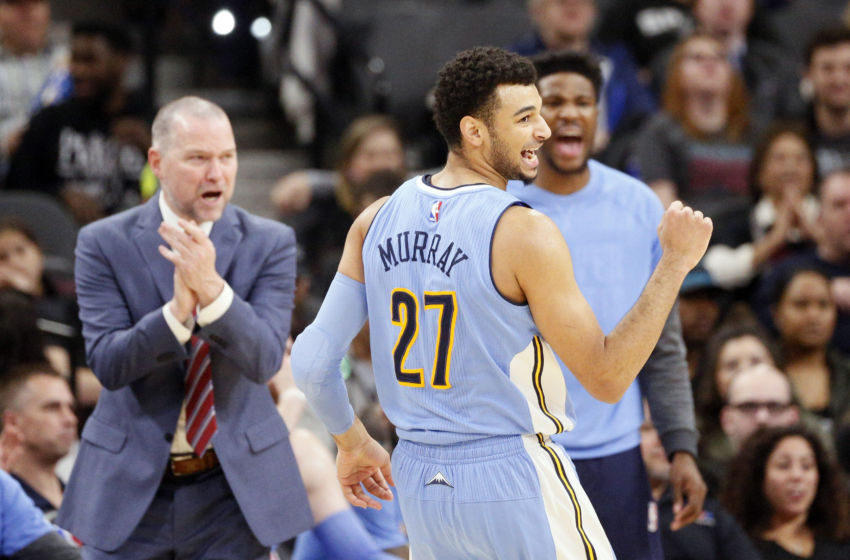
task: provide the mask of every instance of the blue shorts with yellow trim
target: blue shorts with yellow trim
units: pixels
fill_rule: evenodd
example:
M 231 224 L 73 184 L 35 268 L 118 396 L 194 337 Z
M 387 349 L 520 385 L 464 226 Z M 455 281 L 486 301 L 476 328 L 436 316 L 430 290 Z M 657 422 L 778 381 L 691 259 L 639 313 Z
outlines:
M 428 445 L 401 440 L 393 453 L 393 473 L 410 542 L 412 560 L 526 559 L 613 560 L 614 554 L 595 513 L 579 483 L 573 466 L 562 447 L 543 436 L 530 435 L 487 438 L 453 445 Z

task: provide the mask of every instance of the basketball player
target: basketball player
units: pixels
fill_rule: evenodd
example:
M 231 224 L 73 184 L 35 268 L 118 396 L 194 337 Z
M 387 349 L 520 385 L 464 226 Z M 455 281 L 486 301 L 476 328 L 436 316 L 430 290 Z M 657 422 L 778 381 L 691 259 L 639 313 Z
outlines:
M 462 558 L 564 558 L 613 559 L 614 554 L 563 450 L 549 436 L 572 428 L 574 420 L 553 348 L 593 396 L 611 403 L 620 398 L 652 351 L 683 279 L 704 253 L 712 228 L 710 220 L 676 202 L 666 211 L 659 230 L 663 254 L 640 299 L 609 336 L 604 336 L 574 280 L 569 251 L 556 225 L 545 216 L 529 209 L 504 190 L 508 179 L 533 180 L 538 166 L 536 151 L 551 133 L 542 116 L 535 71 L 529 60 L 496 48 L 476 48 L 460 53 L 441 70 L 435 92 L 435 120 L 450 149 L 445 167 L 433 176 L 419 176 L 401 185 L 393 196 L 377 201 L 359 216 L 350 230 L 338 271 L 315 322 L 296 340 L 292 358 L 296 380 L 338 444 L 338 476 L 349 501 L 356 506 L 378 506 L 372 495 L 388 500 L 395 477 L 412 553 L 418 560 Z M 380 401 L 399 434 L 391 476 L 388 454 L 366 432 L 349 405 L 338 366 L 347 346 L 369 316 L 373 362 Z

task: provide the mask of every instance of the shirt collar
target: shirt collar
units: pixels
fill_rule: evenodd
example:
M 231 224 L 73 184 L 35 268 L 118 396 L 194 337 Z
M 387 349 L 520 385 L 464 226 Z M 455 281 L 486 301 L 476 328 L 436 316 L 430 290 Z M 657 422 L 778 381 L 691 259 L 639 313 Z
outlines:
M 164 222 L 171 225 L 177 226 L 179 217 L 177 215 L 169 206 L 163 193 L 161 190 L 159 197 L 159 206 Z M 207 236 L 209 236 L 214 223 L 211 221 L 204 221 L 199 226 Z

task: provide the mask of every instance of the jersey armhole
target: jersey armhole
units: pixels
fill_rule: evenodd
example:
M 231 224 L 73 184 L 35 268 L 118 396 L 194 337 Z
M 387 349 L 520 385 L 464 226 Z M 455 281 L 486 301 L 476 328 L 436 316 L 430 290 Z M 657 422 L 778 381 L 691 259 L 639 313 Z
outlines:
M 512 305 L 519 307 L 524 307 L 528 305 L 527 301 L 518 302 L 511 299 L 506 296 L 500 291 L 495 282 L 493 275 L 493 244 L 495 236 L 495 231 L 504 215 L 511 207 L 518 206 L 528 208 L 532 207 L 523 201 L 516 201 L 509 204 L 504 208 L 495 221 L 490 236 L 490 242 L 488 263 L 488 268 L 491 284 L 494 290 L 503 300 Z
M 374 215 L 370 222 L 368 227 L 366 231 L 363 236 L 363 245 L 365 245 L 366 239 L 368 235 L 371 231 L 371 228 L 375 220 L 379 214 L 383 211 L 390 199 L 388 195 L 382 202 L 378 201 L 381 202 L 380 207 L 376 210 Z

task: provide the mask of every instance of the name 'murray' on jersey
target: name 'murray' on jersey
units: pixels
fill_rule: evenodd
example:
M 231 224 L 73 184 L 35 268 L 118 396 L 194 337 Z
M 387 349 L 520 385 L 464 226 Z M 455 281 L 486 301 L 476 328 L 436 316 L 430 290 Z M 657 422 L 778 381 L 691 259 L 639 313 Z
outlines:
M 450 277 L 452 269 L 458 264 L 469 259 L 468 255 L 458 246 L 453 242 L 443 243 L 441 234 L 431 234 L 421 231 L 404 231 L 393 237 L 388 237 L 385 242 L 377 244 L 378 250 L 385 272 L 401 263 L 414 262 L 431 265 L 441 270 L 446 276 Z

